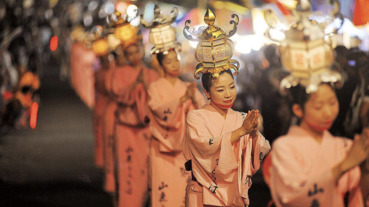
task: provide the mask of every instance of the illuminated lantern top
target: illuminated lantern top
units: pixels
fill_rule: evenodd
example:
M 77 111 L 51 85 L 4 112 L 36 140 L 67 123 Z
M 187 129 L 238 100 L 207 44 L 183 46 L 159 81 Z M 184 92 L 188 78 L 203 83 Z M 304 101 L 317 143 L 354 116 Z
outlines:
M 235 69 L 235 75 L 237 74 L 239 65 L 238 61 L 231 59 L 233 54 L 232 49 L 233 42 L 228 38 L 235 34 L 237 30 L 237 26 L 239 21 L 239 17 L 235 14 L 231 16 L 235 19 L 229 22 L 233 25 L 232 30 L 227 34 L 220 28 L 214 25 L 216 17 L 212 11 L 208 9 L 204 17 L 204 21 L 208 26 L 201 27 L 196 31 L 190 31 L 189 28 L 190 20 L 186 21 L 184 30 L 183 31 L 185 37 L 190 40 L 199 42 L 197 46 L 196 51 L 195 57 L 200 63 L 196 66 L 195 75 L 194 73 L 196 79 L 199 79 L 198 73 L 211 73 L 214 78 L 218 77 L 220 72 L 230 69 Z
M 171 14 L 167 16 L 162 15 L 158 5 L 155 5 L 154 10 L 154 18 L 153 23 L 149 24 L 141 17 L 141 23 L 145 28 L 150 28 L 149 41 L 155 46 L 151 50 L 151 54 L 156 53 L 166 52 L 171 49 L 180 49 L 181 45 L 176 40 L 176 32 L 175 28 L 171 25 L 176 19 L 178 14 L 178 10 L 176 7 L 172 9 Z
M 329 82 L 334 83 L 341 80 L 341 76 L 336 72 L 329 70 L 334 60 L 332 45 L 328 35 L 325 34 L 324 29 L 325 24 L 320 24 L 313 20 L 309 19 L 311 8 L 309 1 L 305 0 L 299 1 L 294 14 L 296 21 L 292 23 L 288 29 L 284 31 L 286 38 L 280 42 L 280 47 L 279 45 L 282 63 L 285 69 L 292 74 L 281 81 L 281 89 L 289 88 L 298 84 L 301 84 L 306 87 L 306 92 L 308 93 L 316 91 L 318 86 L 322 82 Z M 268 10 L 264 12 L 265 18 L 272 29 L 277 21 L 272 18 L 271 11 Z

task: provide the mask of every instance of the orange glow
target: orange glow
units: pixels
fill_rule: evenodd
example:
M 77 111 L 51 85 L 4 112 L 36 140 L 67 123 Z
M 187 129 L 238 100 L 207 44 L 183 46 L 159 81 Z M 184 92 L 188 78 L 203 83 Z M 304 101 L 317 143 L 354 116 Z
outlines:
M 39 107 L 37 102 L 33 102 L 30 109 L 30 127 L 33 129 L 35 129 L 37 124 L 38 106 Z
M 57 49 L 58 45 L 58 37 L 57 36 L 53 36 L 50 41 L 50 49 L 51 51 L 55 51 Z
M 123 42 L 129 41 L 131 39 L 137 34 L 137 28 L 136 28 L 129 24 L 125 24 L 125 25 L 117 27 L 114 32 L 115 37 L 122 41 Z
M 94 41 L 92 45 L 93 50 L 97 56 L 99 56 L 106 55 L 108 52 L 108 43 L 106 39 L 101 39 Z

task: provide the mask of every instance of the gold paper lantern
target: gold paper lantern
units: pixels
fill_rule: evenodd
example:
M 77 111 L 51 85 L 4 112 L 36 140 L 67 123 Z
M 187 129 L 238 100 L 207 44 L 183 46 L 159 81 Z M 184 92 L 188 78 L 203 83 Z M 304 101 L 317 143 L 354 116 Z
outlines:
M 199 42 L 197 46 L 196 51 L 195 57 L 200 63 L 196 67 L 195 78 L 199 80 L 198 73 L 212 73 L 212 76 L 216 78 L 218 77 L 220 72 L 230 69 L 235 69 L 235 75 L 237 74 L 239 65 L 238 61 L 231 59 L 233 54 L 232 49 L 233 42 L 228 38 L 235 34 L 239 20 L 238 16 L 235 13 L 231 16 L 235 19 L 230 22 L 233 24 L 233 29 L 227 34 L 219 27 L 214 26 L 215 20 L 215 16 L 213 12 L 209 9 L 208 9 L 204 17 L 204 21 L 209 26 L 205 27 L 201 27 L 198 31 L 192 32 L 189 31 L 189 25 L 191 21 L 187 19 L 185 27 L 183 31 L 185 37 L 190 40 Z
M 123 42 L 127 42 L 131 40 L 133 37 L 137 35 L 138 29 L 137 27 L 134 27 L 128 23 L 128 24 L 117 25 L 114 32 L 115 37 Z
M 138 27 L 131 25 L 130 21 L 128 20 L 128 16 L 126 15 L 123 16 L 120 12 L 116 10 L 110 17 L 109 22 L 109 27 L 114 28 L 112 33 L 113 33 L 115 37 L 121 41 L 121 46 L 122 44 L 124 48 L 125 47 L 134 43 L 135 43 L 142 38 L 139 34 L 138 36 L 139 29 Z M 136 18 L 138 15 L 138 13 L 136 13 L 137 16 L 132 18 Z
M 93 41 L 92 46 L 92 48 L 94 52 L 97 56 L 102 56 L 107 54 L 109 50 L 108 43 L 106 39 L 107 38 L 103 38 L 101 39 L 100 39 Z

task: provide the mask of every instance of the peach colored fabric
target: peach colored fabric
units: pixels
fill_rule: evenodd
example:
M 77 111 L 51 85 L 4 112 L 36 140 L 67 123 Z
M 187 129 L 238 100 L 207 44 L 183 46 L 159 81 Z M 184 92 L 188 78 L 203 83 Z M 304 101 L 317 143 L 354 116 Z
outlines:
M 116 120 L 115 117 L 115 113 L 117 108 L 117 104 L 114 100 L 110 99 L 104 112 L 103 119 L 103 128 L 104 160 L 104 169 L 105 173 L 104 186 L 105 191 L 110 192 L 116 192 L 116 187 L 117 180 L 115 170 L 115 163 L 116 157 L 113 150 L 115 145 L 114 137 L 115 131 L 115 124 Z
M 95 104 L 93 118 L 93 126 L 95 138 L 95 163 L 97 167 L 102 168 L 104 167 L 104 146 L 103 141 L 104 143 L 103 136 L 103 119 L 104 113 L 109 101 L 109 93 L 106 89 L 105 84 L 106 76 L 108 73 L 108 69 L 104 69 L 102 68 L 95 72 Z
M 202 203 L 202 205 L 225 206 L 240 206 L 249 205 L 248 191 L 251 186 L 251 176 L 259 169 L 261 161 L 270 149 L 269 143 L 258 131 L 257 136 L 257 143 L 252 155 L 252 140 L 248 135 L 240 137 L 240 140 L 232 145 L 230 139 L 231 133 L 242 125 L 244 119 L 247 114 L 228 109 L 225 119 L 217 112 L 202 108 L 198 110 L 193 110 L 188 113 L 187 120 L 187 129 L 185 137 L 183 141 L 184 153 L 186 160 L 192 160 L 192 172 L 197 181 L 198 186 L 192 184 L 187 187 L 186 198 L 187 207 L 199 206 L 198 203 Z
M 148 91 L 150 99 L 148 104 L 153 114 L 150 124 L 150 127 L 153 139 L 151 145 L 150 151 L 151 207 L 157 207 L 184 206 L 185 196 L 185 189 L 187 184 L 190 179 L 190 173 L 185 170 L 184 166 L 185 160 L 182 151 L 182 142 L 185 131 L 185 121 L 188 111 L 196 108 L 190 99 L 179 106 L 180 97 L 184 96 L 190 83 L 186 83 L 178 79 L 173 86 L 166 78 L 161 78 L 151 84 Z M 198 105 L 202 106 L 205 102 L 204 96 L 197 90 L 195 95 Z
M 103 146 L 104 158 L 104 169 L 105 173 L 104 186 L 105 191 L 112 193 L 116 191 L 117 182 L 115 170 L 115 157 L 113 149 L 114 144 L 115 125 L 116 119 L 115 114 L 117 107 L 117 102 L 112 98 L 114 97 L 111 90 L 111 80 L 115 75 L 115 66 L 112 62 L 110 69 L 106 73 L 104 85 L 109 95 L 109 99 L 103 114 L 103 140 L 104 148 Z
M 91 109 L 94 107 L 94 76 L 93 65 L 96 59 L 96 57 L 92 49 L 88 49 L 81 43 L 76 42 L 72 45 L 71 52 L 70 62 L 71 66 L 71 83 L 76 92 L 83 102 Z
M 277 139 L 273 144 L 271 173 L 270 184 L 271 191 L 274 202 L 277 206 L 327 206 L 344 207 L 344 196 L 346 192 L 350 192 L 349 199 L 349 206 L 362 207 L 363 203 L 359 185 L 360 175 L 360 169 L 356 167 L 344 174 L 336 185 L 332 177 L 331 169 L 343 159 L 350 147 L 351 141 L 343 138 L 333 137 L 328 131 L 324 132 L 322 143 L 319 144 L 303 129 L 297 126 L 292 126 L 289 131 L 288 134 Z
M 135 69 L 127 65 L 116 69 L 112 81 L 112 91 L 118 104 L 116 115 L 117 121 L 115 132 L 115 148 L 116 152 L 119 189 L 118 204 L 119 207 L 140 207 L 144 205 L 148 197 L 148 166 L 149 144 L 149 140 L 151 136 L 150 130 L 148 126 L 149 110 L 147 105 L 148 97 L 144 84 L 140 83 L 133 88 L 131 86 L 138 78 L 142 72 L 146 86 L 159 78 L 155 71 L 145 68 Z

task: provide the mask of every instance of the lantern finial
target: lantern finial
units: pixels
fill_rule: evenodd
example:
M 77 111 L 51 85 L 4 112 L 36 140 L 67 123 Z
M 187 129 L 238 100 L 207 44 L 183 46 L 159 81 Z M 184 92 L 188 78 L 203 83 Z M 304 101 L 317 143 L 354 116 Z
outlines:
M 201 27 L 196 31 L 190 31 L 189 29 L 190 20 L 187 20 L 183 31 L 185 37 L 190 40 L 195 41 L 199 41 L 196 51 L 195 57 L 200 63 L 196 67 L 194 75 L 196 79 L 199 79 L 198 73 L 211 73 L 214 78 L 218 77 L 220 72 L 227 70 L 233 69 L 235 75 L 237 74 L 239 65 L 238 61 L 232 59 L 232 48 L 233 42 L 229 38 L 236 32 L 239 19 L 236 14 L 231 15 L 233 19 L 230 23 L 234 25 L 234 28 L 230 31 L 228 35 L 220 28 L 214 25 L 215 21 L 215 15 L 209 8 L 204 16 L 204 21 L 209 26 L 205 27 Z
M 213 12 L 212 12 L 209 8 L 205 14 L 204 19 L 204 21 L 205 23 L 210 26 L 213 26 L 215 22 L 215 18 L 216 18 Z

